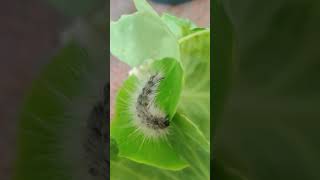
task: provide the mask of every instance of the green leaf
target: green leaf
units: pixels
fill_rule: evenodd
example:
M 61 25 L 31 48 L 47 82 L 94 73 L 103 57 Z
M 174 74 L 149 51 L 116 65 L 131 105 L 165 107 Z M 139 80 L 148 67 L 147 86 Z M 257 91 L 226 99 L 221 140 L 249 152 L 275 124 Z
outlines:
M 187 19 L 178 18 L 178 17 L 165 13 L 164 13 L 161 18 L 166 24 L 169 28 L 175 35 L 178 39 L 179 39 L 190 34 L 194 32 L 193 30 L 197 28 L 197 26 L 191 21 Z M 204 28 L 200 28 L 198 29 L 202 29 Z
M 185 77 L 185 84 L 179 105 L 179 111 L 186 115 L 188 117 L 196 124 L 197 124 L 209 140 L 210 134 L 210 30 L 202 30 L 189 35 L 181 39 L 180 41 L 181 61 L 183 66 Z
M 151 59 L 161 59 L 166 57 L 170 57 L 179 60 L 180 58 L 178 42 L 176 38 L 172 32 L 168 28 L 159 17 L 153 15 L 147 12 L 138 12 L 131 15 L 122 16 L 117 22 L 112 22 L 110 26 L 110 49 L 112 54 L 122 61 L 133 67 L 140 65 L 145 61 Z
M 161 169 L 143 164 L 137 163 L 128 159 L 119 157 L 115 160 L 112 160 L 110 170 L 111 179 L 124 180 L 128 179 L 139 180 L 145 180 L 149 179 L 160 180 L 164 179 L 181 180 L 209 180 L 210 176 L 209 143 L 198 128 L 189 120 L 184 116 L 177 113 L 174 118 L 172 123 L 173 129 L 173 134 L 167 138 L 172 145 L 175 150 L 189 162 L 190 166 L 183 169 L 179 171 L 176 171 Z M 116 149 L 116 144 L 110 147 Z
M 111 123 L 111 135 L 117 142 L 119 150 L 119 156 L 124 157 L 142 163 L 165 169 L 179 170 L 185 168 L 187 164 L 172 147 L 165 138 L 150 139 L 142 132 L 140 130 L 136 131 L 137 127 L 131 123 L 136 120 L 131 107 L 135 106 L 134 97 L 140 89 L 140 85 L 144 80 L 146 74 L 142 73 L 142 78 L 132 74 L 124 83 L 123 86 L 119 91 L 116 99 L 115 116 Z M 152 72 L 161 72 L 165 78 L 160 83 L 156 97 L 156 103 L 159 107 L 162 110 L 171 117 L 174 116 L 182 88 L 183 79 L 183 73 L 179 62 L 173 59 L 166 58 L 164 59 L 155 61 L 150 64 L 147 64 L 147 69 L 152 69 Z
M 198 127 L 190 120 L 185 116 L 179 113 L 177 113 L 174 118 L 173 129 L 172 134 L 169 138 L 169 140 L 173 145 L 174 149 L 176 149 L 180 156 L 182 156 L 190 164 L 192 169 L 196 174 L 199 179 L 210 179 L 210 143 Z

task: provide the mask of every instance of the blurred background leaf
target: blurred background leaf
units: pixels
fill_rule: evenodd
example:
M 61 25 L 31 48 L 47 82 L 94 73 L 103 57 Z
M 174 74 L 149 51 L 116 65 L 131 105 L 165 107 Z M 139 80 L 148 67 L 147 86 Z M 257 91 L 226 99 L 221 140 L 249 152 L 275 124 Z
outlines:
M 1 2 L 0 10 L 1 12 L 0 20 L 2 25 L 0 35 L 1 56 L 0 77 L 2 84 L 0 88 L 0 127 L 2 127 L 0 133 L 0 179 L 10 179 L 13 174 L 14 161 L 16 158 L 17 145 L 16 140 L 18 128 L 19 114 L 25 96 L 29 91 L 33 81 L 39 77 L 43 69 L 52 61 L 54 56 L 59 53 L 69 40 L 75 39 L 77 45 L 84 47 L 93 59 L 107 61 L 106 53 L 107 49 L 108 20 L 109 10 L 106 6 L 108 2 L 100 0 L 82 0 L 78 1 L 70 0 L 65 1 L 41 0 L 5 0 Z M 108 67 L 109 63 L 105 63 L 106 70 Z
M 64 179 L 69 179 L 75 176 L 80 177 L 86 174 L 79 172 L 73 173 L 74 168 L 84 169 L 82 156 L 79 156 L 78 152 L 73 149 L 68 147 L 69 145 L 76 149 L 81 149 L 83 144 L 73 140 L 82 136 L 78 133 L 82 131 L 83 125 L 80 121 L 79 115 L 83 112 L 89 111 L 90 103 L 97 101 L 98 97 L 96 96 L 103 87 L 107 80 L 105 75 L 107 70 L 104 68 L 107 62 L 103 59 L 97 59 L 92 56 L 75 42 L 69 42 L 53 59 L 33 84 L 25 101 L 20 117 L 19 122 L 17 140 L 17 151 L 14 175 L 14 179 L 19 180 Z M 75 110 L 78 114 L 68 113 Z M 82 100 L 89 96 L 90 100 Z
M 320 52 L 318 48 L 320 37 L 319 19 L 320 15 L 320 2 L 316 0 L 280 0 L 262 1 L 246 0 L 242 1 L 232 0 L 220 1 L 221 6 L 220 10 L 225 10 L 225 15 L 216 12 L 216 22 L 215 27 L 222 26 L 225 31 L 220 31 L 220 37 L 226 36 L 230 31 L 228 27 L 223 26 L 226 17 L 230 19 L 235 42 L 234 50 L 228 50 L 233 60 L 231 77 L 232 81 L 230 88 L 227 92 L 225 104 L 222 112 L 219 116 L 215 134 L 214 155 L 214 167 L 217 179 L 222 179 L 230 168 L 244 179 L 255 180 L 302 179 L 315 180 L 320 179 L 319 165 L 320 157 L 319 129 L 320 85 L 319 81 L 320 73 Z M 216 50 L 225 46 L 214 41 Z M 215 51 L 221 54 L 226 51 Z M 213 65 L 219 66 L 219 62 Z M 229 57 L 221 57 L 225 59 Z

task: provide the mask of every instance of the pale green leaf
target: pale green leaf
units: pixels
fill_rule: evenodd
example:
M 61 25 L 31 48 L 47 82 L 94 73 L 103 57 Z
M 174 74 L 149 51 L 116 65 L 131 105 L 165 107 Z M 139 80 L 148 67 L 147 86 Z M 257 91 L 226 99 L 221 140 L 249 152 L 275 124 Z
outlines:
M 185 36 L 194 32 L 193 30 L 197 28 L 197 26 L 191 21 L 187 19 L 179 18 L 175 16 L 165 13 L 164 13 L 161 18 L 166 24 L 169 28 L 175 35 L 175 36 L 179 39 Z M 201 27 L 200 29 L 202 29 Z
M 208 139 L 210 135 L 210 30 L 202 30 L 189 35 L 185 37 L 180 40 L 181 60 L 184 69 L 185 79 L 185 85 L 182 94 L 181 100 L 179 106 L 179 111 L 183 113 L 199 126 Z
M 126 63 L 132 67 L 135 67 L 141 64 L 145 61 L 149 59 L 161 59 L 167 57 L 174 58 L 178 60 L 180 59 L 179 48 L 178 44 L 177 39 L 174 35 L 163 22 L 160 18 L 150 14 L 146 12 L 138 12 L 131 15 L 123 16 L 116 22 L 112 22 L 110 26 L 110 47 L 111 53 L 115 56 L 120 60 Z

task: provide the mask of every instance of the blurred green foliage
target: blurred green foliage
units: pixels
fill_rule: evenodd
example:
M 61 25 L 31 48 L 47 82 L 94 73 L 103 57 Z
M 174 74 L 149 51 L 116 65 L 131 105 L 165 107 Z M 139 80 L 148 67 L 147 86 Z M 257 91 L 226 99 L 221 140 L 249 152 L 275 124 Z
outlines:
M 319 79 L 320 75 L 320 53 L 319 49 L 320 35 L 320 2 L 316 0 L 277 0 L 263 1 L 245 0 L 241 1 L 233 0 L 217 1 L 218 7 L 213 18 L 213 28 L 218 28 L 213 43 L 215 51 L 221 59 L 215 60 L 214 66 L 222 66 L 217 62 L 228 60 L 232 56 L 232 63 L 230 84 L 224 102 L 223 109 L 219 114 L 215 135 L 213 176 L 217 179 L 237 179 L 232 176 L 237 174 L 239 179 L 258 180 L 282 179 L 299 180 L 303 179 L 314 180 L 320 179 L 319 165 L 320 157 L 319 129 L 320 87 Z M 228 48 L 224 49 L 230 40 L 231 36 L 234 49 Z M 226 36 L 226 42 L 218 39 Z

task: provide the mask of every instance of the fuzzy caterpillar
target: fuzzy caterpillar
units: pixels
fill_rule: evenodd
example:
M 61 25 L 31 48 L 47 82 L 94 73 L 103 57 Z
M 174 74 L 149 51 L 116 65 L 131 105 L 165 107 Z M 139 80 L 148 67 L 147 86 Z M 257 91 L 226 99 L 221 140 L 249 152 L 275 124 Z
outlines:
M 169 120 L 169 116 L 165 113 L 157 106 L 155 101 L 159 86 L 160 82 L 164 80 L 165 78 L 160 72 L 151 74 L 147 79 L 146 82 L 142 83 L 140 87 L 137 92 L 136 96 L 133 103 L 134 107 L 133 109 L 135 117 L 134 120 L 134 124 L 148 137 L 155 138 L 167 134 L 169 125 L 170 125 Z

